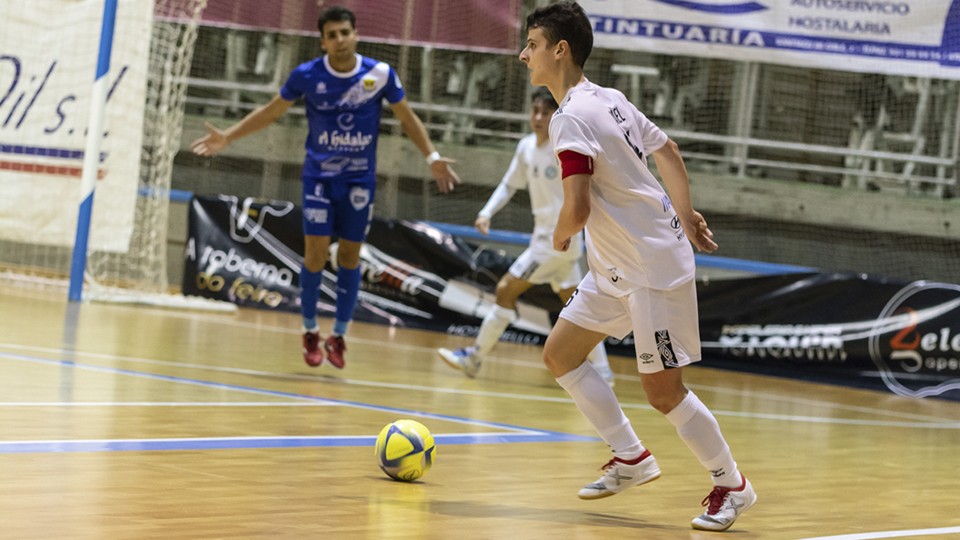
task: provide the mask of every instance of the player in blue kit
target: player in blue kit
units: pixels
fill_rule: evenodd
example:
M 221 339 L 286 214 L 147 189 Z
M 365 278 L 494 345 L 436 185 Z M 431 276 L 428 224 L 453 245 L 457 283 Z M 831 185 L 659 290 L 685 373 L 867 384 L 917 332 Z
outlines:
M 406 134 L 423 154 L 440 191 L 444 193 L 453 190 L 459 179 L 450 166 L 451 160 L 441 157 L 435 149 L 423 124 L 410 107 L 397 74 L 388 64 L 356 54 L 358 38 L 354 13 L 342 7 L 331 7 L 322 13 L 318 21 L 324 55 L 302 64 L 293 70 L 277 96 L 224 131 L 206 123 L 208 133 L 192 143 L 192 150 L 200 156 L 212 156 L 223 150 L 232 142 L 267 127 L 285 113 L 297 99 L 304 99 L 309 128 L 303 171 L 303 223 L 305 238 L 304 261 L 300 276 L 304 361 L 315 368 L 323 363 L 325 349 L 327 360 L 338 369 L 344 367 L 344 338 L 357 301 L 360 278 L 360 251 L 372 216 L 376 181 L 376 151 L 383 99 L 387 101 Z M 328 258 L 331 236 L 338 236 L 336 313 L 332 333 L 322 345 L 316 311 L 322 272 Z

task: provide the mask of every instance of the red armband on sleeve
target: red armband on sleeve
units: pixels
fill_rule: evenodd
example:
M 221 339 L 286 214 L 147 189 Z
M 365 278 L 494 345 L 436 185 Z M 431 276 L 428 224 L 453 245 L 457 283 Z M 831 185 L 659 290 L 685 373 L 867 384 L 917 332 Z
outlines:
M 592 175 L 594 171 L 593 162 L 593 158 L 571 150 L 563 150 L 558 155 L 562 171 L 562 178 L 577 174 L 587 174 Z

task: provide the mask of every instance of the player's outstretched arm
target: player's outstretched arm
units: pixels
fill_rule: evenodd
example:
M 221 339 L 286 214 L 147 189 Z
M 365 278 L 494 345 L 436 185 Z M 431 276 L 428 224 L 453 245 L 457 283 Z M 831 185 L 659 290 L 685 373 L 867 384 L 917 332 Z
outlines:
M 709 253 L 715 251 L 718 247 L 704 217 L 692 207 L 688 175 L 677 144 L 672 140 L 668 140 L 666 144 L 653 154 L 658 170 L 663 181 L 666 186 L 672 203 L 686 235 L 697 250 Z
M 394 114 L 400 122 L 404 132 L 424 155 L 430 167 L 431 173 L 437 184 L 440 193 L 446 193 L 454 190 L 455 186 L 460 183 L 460 179 L 450 165 L 456 161 L 448 158 L 441 157 L 432 144 L 426 129 L 416 114 L 410 107 L 408 102 L 406 98 L 390 105 Z
M 232 142 L 264 128 L 274 122 L 288 110 L 293 103 L 277 95 L 268 103 L 256 109 L 232 126 L 224 130 L 220 130 L 208 122 L 205 122 L 207 134 L 191 143 L 191 148 L 194 153 L 203 156 L 212 156 L 222 151 Z
M 492 217 L 496 214 L 509 202 L 516 191 L 509 183 L 510 177 L 508 173 L 501 181 L 477 216 L 474 225 L 482 234 L 488 235 Z M 513 170 L 513 164 L 510 169 Z

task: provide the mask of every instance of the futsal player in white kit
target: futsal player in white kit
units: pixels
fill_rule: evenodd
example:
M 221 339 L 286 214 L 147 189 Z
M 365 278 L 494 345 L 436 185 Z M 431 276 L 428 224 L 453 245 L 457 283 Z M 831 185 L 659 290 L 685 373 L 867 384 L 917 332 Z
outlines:
M 583 277 L 579 262 L 583 251 L 581 235 L 575 235 L 568 250 L 560 252 L 553 249 L 552 238 L 563 197 L 559 166 L 550 143 L 548 131 L 550 118 L 557 109 L 557 103 L 547 89 L 538 89 L 532 96 L 530 119 L 532 132 L 521 139 L 506 173 L 475 220 L 475 227 L 483 234 L 489 234 L 491 218 L 508 203 L 517 190 L 528 188 L 534 221 L 534 227 L 529 247 L 522 252 L 498 283 L 496 289 L 496 303 L 486 315 L 473 345 L 455 350 L 440 348 L 438 354 L 447 364 L 472 378 L 478 373 L 484 357 L 490 353 L 516 315 L 516 303 L 519 296 L 535 285 L 549 283 L 563 302 L 567 301 Z M 607 383 L 613 387 L 614 379 L 603 343 L 599 344 L 590 351 L 588 358 Z
M 583 67 L 593 47 L 592 25 L 581 7 L 574 2 L 561 2 L 536 9 L 527 19 L 527 43 L 519 58 L 529 69 L 532 85 L 547 86 L 560 105 L 550 124 L 550 138 L 561 164 L 564 201 L 553 237 L 555 249 L 568 250 L 574 237 L 585 227 L 589 272 L 560 315 L 544 346 L 544 362 L 614 452 L 601 478 L 579 490 L 581 499 L 603 498 L 659 478 L 661 471 L 655 459 L 636 435 L 611 388 L 584 358 L 588 352 L 609 334 L 619 338 L 634 332 L 638 368 L 648 401 L 674 425 L 680 437 L 712 477 L 714 488 L 701 503 L 708 508 L 691 522 L 694 529 L 720 531 L 728 529 L 740 515 L 756 502 L 757 496 L 749 481 L 741 474 L 713 414 L 682 382 L 683 367 L 701 359 L 692 244 L 701 251 L 712 252 L 717 246 L 703 216 L 692 208 L 686 169 L 676 144 L 617 91 L 595 85 L 583 76 Z M 669 196 L 646 167 L 652 154 Z

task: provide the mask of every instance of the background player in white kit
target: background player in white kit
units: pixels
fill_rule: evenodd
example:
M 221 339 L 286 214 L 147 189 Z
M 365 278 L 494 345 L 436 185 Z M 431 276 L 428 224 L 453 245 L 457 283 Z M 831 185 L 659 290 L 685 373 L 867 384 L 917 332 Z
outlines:
M 461 370 L 469 377 L 475 377 L 485 355 L 489 354 L 514 318 L 517 298 L 535 285 L 549 283 L 563 302 L 567 302 L 582 277 L 579 261 L 583 250 L 580 234 L 573 237 L 569 250 L 561 252 L 553 249 L 552 238 L 563 197 L 559 166 L 550 144 L 548 131 L 550 118 L 557 109 L 557 103 L 547 89 L 539 89 L 532 94 L 530 120 L 532 132 L 521 139 L 507 171 L 485 205 L 480 211 L 474 225 L 483 234 L 489 234 L 491 218 L 506 205 L 518 189 L 529 188 L 531 205 L 535 223 L 529 247 L 524 250 L 498 282 L 496 289 L 496 303 L 484 318 L 474 345 L 454 350 L 444 348 L 438 349 L 439 356 L 451 367 Z M 614 379 L 603 344 L 599 343 L 591 350 L 588 359 L 612 387 Z
M 713 479 L 714 488 L 702 503 L 708 508 L 691 522 L 695 529 L 725 531 L 757 498 L 752 486 L 740 472 L 713 414 L 682 382 L 682 367 L 701 359 L 692 244 L 709 253 L 717 247 L 703 217 L 692 208 L 686 170 L 677 145 L 616 90 L 598 86 L 585 79 L 582 69 L 593 47 L 592 24 L 576 2 L 563 2 L 538 8 L 527 18 L 527 43 L 519 58 L 529 68 L 532 85 L 547 86 L 561 105 L 550 124 L 550 137 L 562 167 L 564 202 L 554 234 L 554 247 L 565 250 L 585 226 L 589 272 L 563 310 L 544 347 L 544 362 L 615 454 L 605 466 L 605 476 L 579 490 L 583 499 L 602 498 L 660 477 L 660 469 L 651 453 L 641 444 L 614 394 L 590 364 L 583 361 L 586 353 L 609 334 L 620 338 L 633 331 L 641 381 L 650 404 L 665 416 Z M 651 154 L 669 192 L 669 198 L 646 165 Z

